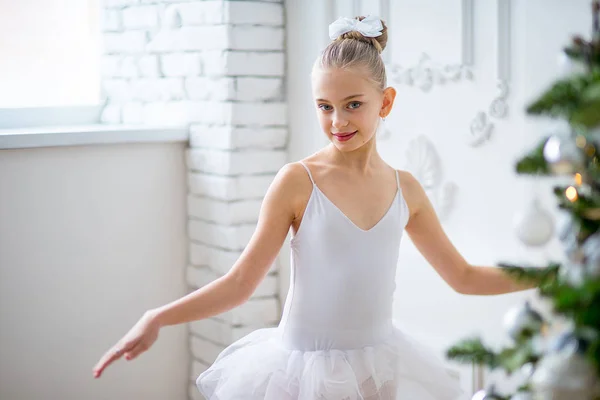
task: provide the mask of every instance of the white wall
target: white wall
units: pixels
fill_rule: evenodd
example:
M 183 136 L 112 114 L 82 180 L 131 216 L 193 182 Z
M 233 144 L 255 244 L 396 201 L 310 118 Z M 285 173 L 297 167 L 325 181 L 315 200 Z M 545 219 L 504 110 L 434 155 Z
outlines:
M 452 241 L 468 261 L 476 265 L 494 265 L 498 262 L 545 262 L 547 257 L 561 255 L 555 239 L 543 250 L 530 250 L 518 241 L 513 231 L 512 219 L 516 212 L 524 208 L 533 194 L 531 181 L 514 174 L 513 162 L 545 133 L 541 127 L 550 124 L 525 117 L 524 106 L 560 73 L 557 58 L 560 49 L 574 33 L 588 34 L 590 25 L 590 0 L 512 1 L 511 22 L 509 116 L 496 121 L 491 140 L 477 148 L 470 147 L 465 140 L 471 119 L 478 110 L 486 111 L 495 94 L 496 1 L 476 2 L 474 10 L 474 81 L 437 85 L 429 92 L 391 81 L 398 91 L 395 108 L 387 122 L 392 134 L 390 139 L 378 142 L 380 153 L 393 166 L 405 169 L 407 148 L 411 140 L 422 134 L 427 136 L 435 146 L 442 161 L 443 179 L 458 184 L 457 203 L 442 225 Z M 508 308 L 534 295 L 531 291 L 503 296 L 485 297 L 462 296 L 453 292 L 417 252 L 406 236 L 402 243 L 398 271 L 395 315 L 400 325 L 440 352 L 461 338 L 474 333 L 481 333 L 488 342 L 498 344 L 506 339 L 501 319 Z M 290 113 L 289 161 L 299 160 L 317 150 L 323 143 L 311 100 L 309 75 L 313 60 L 327 41 L 326 2 L 289 0 L 286 5 L 288 16 L 288 94 Z M 426 52 L 435 57 L 448 57 L 448 46 L 454 46 L 456 60 L 460 59 L 460 20 L 447 22 L 449 27 L 442 31 L 438 19 L 460 17 L 460 1 L 452 2 L 457 12 L 433 14 L 432 0 L 421 2 L 402 0 L 393 2 L 388 47 L 394 63 L 408 66 L 418 63 L 413 53 Z M 352 9 L 352 1 L 334 1 L 333 19 Z M 401 38 L 396 35 L 411 26 L 412 20 L 425 34 Z M 377 2 L 362 1 L 361 13 L 378 13 Z M 555 207 L 549 190 L 542 188 L 545 205 L 554 211 Z M 281 260 L 288 265 L 289 252 L 285 249 Z M 432 15 L 431 19 L 424 20 L 423 16 Z M 287 285 L 285 275 L 283 294 Z
M 92 379 L 92 368 L 100 356 L 121 337 L 146 310 L 177 298 L 186 293 L 184 274 L 187 258 L 184 144 L 139 144 L 52 148 L 0 151 L 0 399 L 186 399 L 189 366 L 186 326 L 164 328 L 152 350 L 131 362 L 121 361 L 108 369 L 99 381 Z

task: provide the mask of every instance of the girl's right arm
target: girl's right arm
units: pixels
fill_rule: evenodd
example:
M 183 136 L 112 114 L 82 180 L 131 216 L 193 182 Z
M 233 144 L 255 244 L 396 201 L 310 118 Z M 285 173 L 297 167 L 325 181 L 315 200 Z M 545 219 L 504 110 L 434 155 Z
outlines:
M 304 168 L 298 164 L 287 164 L 278 173 L 271 184 L 262 202 L 257 225 L 251 239 L 238 259 L 228 273 L 205 286 L 177 300 L 147 312 L 129 332 L 110 350 L 103 356 L 94 368 L 94 376 L 98 377 L 107 366 L 124 355 L 129 359 L 133 359 L 149 348 L 158 336 L 158 331 L 162 326 L 178 324 L 206 318 L 220 314 L 242 304 L 247 301 L 268 272 L 279 252 L 302 203 L 309 189 L 309 184 Z
M 178 324 L 206 318 L 220 314 L 242 304 L 248 300 L 268 272 L 279 252 L 296 215 L 296 201 L 298 190 L 298 171 L 297 166 L 286 165 L 279 172 L 274 179 L 267 192 L 262 203 L 256 228 L 248 244 L 228 273 L 194 292 L 169 304 L 153 310 L 161 326 Z

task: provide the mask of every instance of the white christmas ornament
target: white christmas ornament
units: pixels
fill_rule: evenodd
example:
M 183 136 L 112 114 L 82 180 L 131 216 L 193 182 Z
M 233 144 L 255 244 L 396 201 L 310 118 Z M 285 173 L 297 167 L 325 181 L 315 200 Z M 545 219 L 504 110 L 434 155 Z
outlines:
M 505 328 L 512 339 L 517 341 L 524 333 L 532 334 L 538 332 L 541 328 L 544 322 L 542 316 L 536 311 L 531 308 L 529 302 L 526 301 L 524 305 L 520 305 L 512 308 L 505 314 L 503 322 Z
M 525 244 L 532 247 L 545 245 L 551 239 L 554 234 L 554 221 L 552 216 L 548 211 L 543 208 L 537 199 L 531 202 L 528 208 L 516 214 L 513 221 L 515 232 L 518 238 Z

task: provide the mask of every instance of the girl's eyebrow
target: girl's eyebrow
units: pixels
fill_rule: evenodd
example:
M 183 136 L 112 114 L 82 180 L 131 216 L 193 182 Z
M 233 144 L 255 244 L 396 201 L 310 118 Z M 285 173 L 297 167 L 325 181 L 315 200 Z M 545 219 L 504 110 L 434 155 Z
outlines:
M 358 97 L 364 96 L 364 94 L 357 94 L 346 97 L 341 101 L 346 101 L 353 98 Z M 316 101 L 321 101 L 328 102 L 328 100 L 322 99 L 318 98 L 320 99 L 316 99 Z

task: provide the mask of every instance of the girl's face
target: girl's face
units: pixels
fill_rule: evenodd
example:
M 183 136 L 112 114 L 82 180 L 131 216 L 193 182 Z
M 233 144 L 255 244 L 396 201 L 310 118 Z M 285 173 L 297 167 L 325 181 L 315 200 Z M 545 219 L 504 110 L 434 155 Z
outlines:
M 339 69 L 325 69 L 315 68 L 312 75 L 312 86 L 317 115 L 322 129 L 329 139 L 339 150 L 344 152 L 356 150 L 374 137 L 381 117 L 387 116 L 392 106 L 396 91 L 390 87 L 382 91 L 373 82 L 368 80 L 368 76 L 361 68 Z

